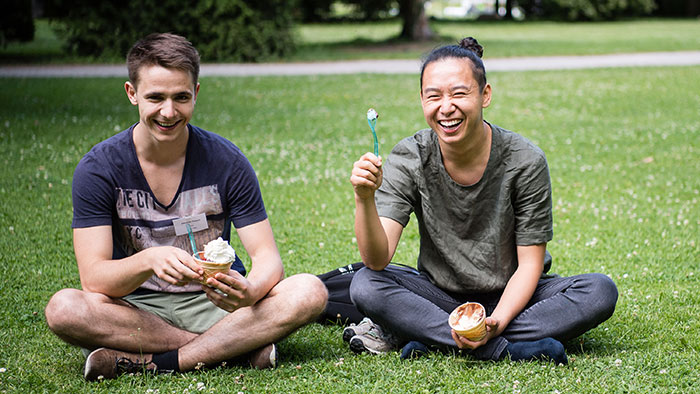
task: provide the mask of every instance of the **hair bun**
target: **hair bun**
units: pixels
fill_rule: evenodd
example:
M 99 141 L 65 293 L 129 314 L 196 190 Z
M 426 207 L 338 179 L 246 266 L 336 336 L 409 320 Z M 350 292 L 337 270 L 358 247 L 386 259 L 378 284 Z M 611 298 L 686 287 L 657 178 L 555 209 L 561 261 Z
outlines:
M 462 48 L 473 51 L 480 59 L 483 55 L 483 48 L 474 37 L 466 37 L 461 40 L 458 45 Z

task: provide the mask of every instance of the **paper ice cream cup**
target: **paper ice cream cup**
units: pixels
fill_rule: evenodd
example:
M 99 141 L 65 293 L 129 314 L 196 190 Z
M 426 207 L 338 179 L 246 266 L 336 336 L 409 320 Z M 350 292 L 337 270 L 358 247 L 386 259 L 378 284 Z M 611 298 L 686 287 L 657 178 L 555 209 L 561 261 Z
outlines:
M 451 328 L 458 334 L 472 341 L 479 341 L 486 336 L 486 330 L 485 321 L 486 313 L 485 309 L 481 304 L 474 302 L 469 302 L 461 305 L 452 311 L 449 317 L 448 322 Z
M 204 278 L 203 282 L 205 283 L 209 277 L 214 277 L 216 273 L 220 272 L 226 274 L 228 273 L 232 264 L 232 261 L 225 262 L 221 263 L 222 262 L 209 261 L 205 259 L 203 250 L 198 252 L 194 254 L 193 257 L 198 264 L 204 269 Z

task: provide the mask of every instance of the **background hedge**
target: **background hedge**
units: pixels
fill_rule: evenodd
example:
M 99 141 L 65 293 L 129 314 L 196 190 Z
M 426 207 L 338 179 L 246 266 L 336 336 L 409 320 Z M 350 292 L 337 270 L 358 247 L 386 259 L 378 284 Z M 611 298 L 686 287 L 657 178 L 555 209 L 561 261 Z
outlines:
M 655 0 L 518 0 L 517 2 L 524 10 L 528 18 L 534 18 L 553 19 L 575 21 L 588 21 L 613 20 L 622 17 L 650 15 L 657 7 Z
M 293 15 L 295 1 L 275 0 L 113 0 L 95 2 L 90 0 L 51 0 L 46 2 L 46 15 L 52 19 L 60 22 L 56 27 L 58 34 L 67 41 L 68 50 L 79 55 L 99 57 L 124 57 L 135 41 L 151 32 L 171 32 L 185 36 L 195 45 L 204 61 L 258 61 L 286 55 L 293 50 L 294 42 L 292 35 Z

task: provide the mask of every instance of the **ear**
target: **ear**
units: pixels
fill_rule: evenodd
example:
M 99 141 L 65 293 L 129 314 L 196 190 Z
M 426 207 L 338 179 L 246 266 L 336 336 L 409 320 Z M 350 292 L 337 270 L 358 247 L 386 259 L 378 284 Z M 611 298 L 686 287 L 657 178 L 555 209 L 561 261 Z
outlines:
M 127 81 L 124 86 L 128 98 L 132 105 L 138 105 L 138 103 L 136 95 L 136 89 L 134 85 L 129 81 Z
M 194 103 L 196 103 L 196 101 L 200 87 L 200 83 L 197 83 L 195 88 L 194 97 Z
M 491 88 L 490 84 L 487 83 L 484 88 L 482 92 L 482 108 L 486 108 L 490 105 L 491 99 L 492 88 Z

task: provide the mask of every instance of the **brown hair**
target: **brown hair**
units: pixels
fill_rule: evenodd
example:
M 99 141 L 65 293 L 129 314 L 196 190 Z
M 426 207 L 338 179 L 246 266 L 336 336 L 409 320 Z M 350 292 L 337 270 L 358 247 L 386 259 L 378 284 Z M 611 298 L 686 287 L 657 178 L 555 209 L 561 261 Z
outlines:
M 127 55 L 127 64 L 129 79 L 134 86 L 137 86 L 140 69 L 145 66 L 157 65 L 166 68 L 172 68 L 184 71 L 189 73 L 195 86 L 198 80 L 200 61 L 199 53 L 189 41 L 181 36 L 169 33 L 152 33 L 135 43 Z
M 484 66 L 481 58 L 483 55 L 483 48 L 474 37 L 465 37 L 456 45 L 448 45 L 437 48 L 430 52 L 423 62 L 421 69 L 420 80 L 422 90 L 422 82 L 424 71 L 427 65 L 435 61 L 447 58 L 466 58 L 470 60 L 472 65 L 472 73 L 482 91 L 486 84 L 486 75 Z

